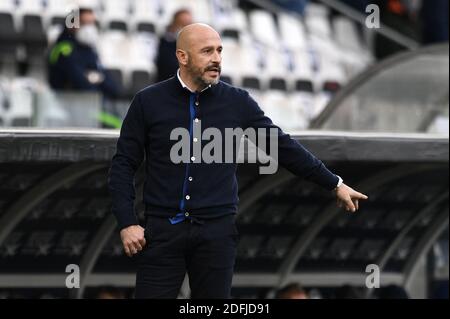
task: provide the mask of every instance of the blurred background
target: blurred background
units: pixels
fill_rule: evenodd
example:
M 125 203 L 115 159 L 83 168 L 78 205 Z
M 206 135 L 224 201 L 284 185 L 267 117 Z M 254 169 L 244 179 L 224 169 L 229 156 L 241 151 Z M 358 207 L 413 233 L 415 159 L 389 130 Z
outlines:
M 248 90 L 272 120 L 308 148 L 346 181 L 368 195 L 370 199 L 356 215 L 348 215 L 335 209 L 332 195 L 282 170 L 270 177 L 258 175 L 256 165 L 246 164 L 239 167 L 240 203 L 238 225 L 241 236 L 232 294 L 236 298 L 448 298 L 448 178 L 449 91 L 448 0 L 240 0 L 0 0 L 0 298 L 133 298 L 135 261 L 124 256 L 110 205 L 106 184 L 106 175 L 124 115 L 134 94 L 147 86 L 172 76 L 176 73 L 175 42 L 177 31 L 191 22 L 207 22 L 221 33 L 223 43 L 222 80 Z M 366 288 L 366 265 L 376 264 L 381 272 L 381 288 Z M 79 265 L 81 288 L 66 288 L 66 267 L 69 263 Z M 139 171 L 135 181 L 138 194 L 142 191 L 143 172 Z M 143 219 L 142 195 L 136 200 L 136 213 Z M 189 298 L 189 287 L 186 280 L 179 298 Z

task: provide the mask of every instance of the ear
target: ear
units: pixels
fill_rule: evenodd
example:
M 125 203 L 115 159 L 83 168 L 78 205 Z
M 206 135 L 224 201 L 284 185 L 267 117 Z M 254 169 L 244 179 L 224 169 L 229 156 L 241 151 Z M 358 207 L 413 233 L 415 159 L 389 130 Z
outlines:
M 186 51 L 179 49 L 176 50 L 176 54 L 179 64 L 185 66 L 186 66 L 188 62 L 188 55 Z

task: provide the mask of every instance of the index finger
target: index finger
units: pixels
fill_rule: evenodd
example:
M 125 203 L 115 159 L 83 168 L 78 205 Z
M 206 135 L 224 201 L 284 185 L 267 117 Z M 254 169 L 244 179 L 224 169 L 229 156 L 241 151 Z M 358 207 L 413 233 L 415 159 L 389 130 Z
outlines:
M 352 197 L 359 199 L 368 199 L 368 195 L 367 197 L 366 195 L 359 192 L 355 192 Z

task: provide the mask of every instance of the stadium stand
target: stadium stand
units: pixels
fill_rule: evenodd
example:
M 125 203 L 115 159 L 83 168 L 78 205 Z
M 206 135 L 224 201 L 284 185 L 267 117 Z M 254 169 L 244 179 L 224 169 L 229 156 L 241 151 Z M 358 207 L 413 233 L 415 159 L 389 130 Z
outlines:
M 102 63 L 125 88 L 125 100 L 115 102 L 120 109 L 126 109 L 129 99 L 140 89 L 154 82 L 156 73 L 155 58 L 158 40 L 173 13 L 179 8 L 190 8 L 194 14 L 195 21 L 210 23 L 224 34 L 224 73 L 234 85 L 250 88 L 257 91 L 255 95 L 268 114 L 278 119 L 289 119 L 284 128 L 304 129 L 313 116 L 317 115 L 335 92 L 339 88 L 373 61 L 367 45 L 357 36 L 354 23 L 343 17 L 333 19 L 336 28 L 332 28 L 327 8 L 318 4 L 309 5 L 304 21 L 285 12 L 274 14 L 261 9 L 245 12 L 232 1 L 159 1 L 155 0 L 105 1 L 78 1 L 96 9 L 101 33 L 98 49 Z M 13 82 L 19 76 L 38 81 L 38 89 L 31 87 L 33 93 L 46 90 L 45 49 L 54 42 L 62 27 L 60 23 L 65 21 L 65 17 L 76 1 L 5 0 L 0 7 L 0 42 L 2 46 L 0 61 L 0 81 Z M 300 80 L 312 83 L 312 91 L 307 84 L 308 98 L 299 98 L 298 84 Z M 311 98 L 315 106 L 319 111 L 310 111 Z M 285 108 L 280 110 L 277 103 L 287 104 Z M 345 37 L 350 29 L 352 33 L 351 40 Z M 304 112 L 295 112 L 295 109 L 308 109 Z M 39 109 L 33 108 L 32 118 Z M 30 126 L 35 123 L 29 118 Z M 305 101 L 306 105 L 298 105 Z

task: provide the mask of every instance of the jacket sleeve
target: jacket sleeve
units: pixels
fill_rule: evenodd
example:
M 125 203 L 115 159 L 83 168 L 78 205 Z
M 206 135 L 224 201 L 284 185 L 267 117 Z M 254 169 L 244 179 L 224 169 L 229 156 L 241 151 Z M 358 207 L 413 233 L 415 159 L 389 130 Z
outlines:
M 68 77 L 69 81 L 73 87 L 81 90 L 90 91 L 97 91 L 97 86 L 90 83 L 86 77 L 83 69 L 73 55 L 73 54 L 66 56 L 61 56 L 57 62 L 59 66 L 59 70 L 64 70 L 65 75 Z
M 134 97 L 134 98 L 124 119 L 117 145 L 116 153 L 113 157 L 108 177 L 108 184 L 112 202 L 112 211 L 116 218 L 120 229 L 124 228 L 131 225 L 137 225 L 138 221 L 134 210 L 135 190 L 134 183 L 135 173 L 144 159 L 146 140 L 146 131 L 142 106 L 139 94 Z
M 274 129 L 277 131 L 278 151 L 278 163 L 294 174 L 315 183 L 328 190 L 333 190 L 337 185 L 339 179 L 336 175 L 329 171 L 323 163 L 297 141 L 291 138 L 289 134 L 284 133 L 281 129 L 272 122 L 270 118 L 266 116 L 257 103 L 247 92 L 245 92 L 244 113 L 244 117 L 246 121 L 246 128 L 251 127 L 255 129 L 262 128 L 266 128 L 266 145 L 269 145 L 269 129 Z
M 121 97 L 123 93 L 123 89 L 122 85 L 115 80 L 108 71 L 101 67 L 100 72 L 104 75 L 104 79 L 100 86 L 101 91 L 106 95 L 112 98 L 119 98 Z

